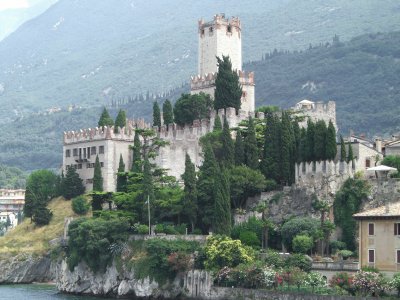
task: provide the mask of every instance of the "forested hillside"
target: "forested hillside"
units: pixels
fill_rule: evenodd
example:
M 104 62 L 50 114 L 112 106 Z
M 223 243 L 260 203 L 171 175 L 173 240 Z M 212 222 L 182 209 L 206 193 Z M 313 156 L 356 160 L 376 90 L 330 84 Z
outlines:
M 215 1 L 207 0 L 201 2 L 180 0 L 168 1 L 123 0 L 117 1 L 102 1 L 84 0 L 78 1 L 60 0 L 40 16 L 27 22 L 11 35 L 0 42 L 0 122 L 4 122 L 55 106 L 65 107 L 71 103 L 86 107 L 108 103 L 110 99 L 150 92 L 154 93 L 165 92 L 187 81 L 190 76 L 196 73 L 197 53 L 197 20 L 202 17 L 208 20 L 217 12 L 225 12 L 227 16 L 236 15 L 241 18 L 243 30 L 243 61 L 252 61 L 260 59 L 263 53 L 276 49 L 305 49 L 309 43 L 315 44 L 329 40 L 336 33 L 344 40 L 360 34 L 381 31 L 400 30 L 400 3 L 396 0 L 357 0 L 353 1 L 339 0 L 306 0 L 302 1 L 290 0 Z
M 0 188 L 5 189 L 15 189 L 24 188 L 26 182 L 27 174 L 15 167 L 10 167 L 0 164 Z

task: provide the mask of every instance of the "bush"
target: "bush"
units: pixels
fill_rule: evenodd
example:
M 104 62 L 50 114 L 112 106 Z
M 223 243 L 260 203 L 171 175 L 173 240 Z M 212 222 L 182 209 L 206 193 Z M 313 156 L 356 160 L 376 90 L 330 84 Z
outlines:
M 258 243 L 258 244 L 254 246 L 261 246 L 261 242 L 263 227 L 263 221 L 254 217 L 250 217 L 247 221 L 234 226 L 232 229 L 231 234 L 232 239 L 240 239 L 240 236 L 242 232 L 251 232 L 255 233 L 257 237 Z
M 208 238 L 205 247 L 205 252 L 206 256 L 205 267 L 210 270 L 220 269 L 226 266 L 229 267 L 234 267 L 240 264 L 247 263 L 251 263 L 254 259 L 254 251 L 250 248 L 243 245 L 240 240 L 232 240 L 231 238 L 224 236 L 215 235 Z
M 389 282 L 389 286 L 391 289 L 395 289 L 397 292 L 397 297 L 400 297 L 400 273 L 396 273 L 393 277 L 391 281 Z
M 48 225 L 53 215 L 53 213 L 46 207 L 39 207 L 34 210 L 34 214 L 33 215 L 32 220 L 35 224 L 39 226 Z
M 265 187 L 265 191 L 273 191 L 278 189 L 279 187 L 279 186 L 276 182 L 275 180 L 271 179 L 267 179 L 265 183 L 266 183 Z
M 85 197 L 83 196 L 79 196 L 74 198 L 73 198 L 71 203 L 72 209 L 76 214 L 81 215 L 85 215 L 88 211 L 90 207 Z
M 276 268 L 282 268 L 285 264 L 285 262 L 281 255 L 276 251 L 268 249 L 265 260 L 266 265 Z
M 311 237 L 304 235 L 298 235 L 293 239 L 292 243 L 293 251 L 297 253 L 306 254 L 313 246 L 313 240 Z
M 338 250 L 338 255 L 339 255 L 344 259 L 346 259 L 352 256 L 353 256 L 353 252 L 349 250 L 340 250 L 339 252 Z
M 311 287 L 313 292 L 314 292 L 315 288 L 325 287 L 326 285 L 326 281 L 323 277 L 319 272 L 311 272 L 309 273 L 308 273 L 304 281 L 304 284 Z
M 260 241 L 257 236 L 255 232 L 247 231 L 242 231 L 240 234 L 239 238 L 242 243 L 248 246 L 255 247 L 259 247 L 260 245 Z
M 334 240 L 336 241 L 331 241 L 330 244 L 331 251 L 332 253 L 336 253 L 337 250 L 341 250 L 346 249 L 346 244 L 345 242 Z
M 173 225 L 168 225 L 164 226 L 164 232 L 167 234 L 173 235 L 178 234 L 178 233 Z
M 353 282 L 355 288 L 357 292 L 364 296 L 370 295 L 374 296 L 378 296 L 384 293 L 384 292 L 388 287 L 387 281 L 381 273 L 371 272 L 360 270 L 355 274 Z
M 306 272 L 310 272 L 311 270 L 312 265 L 312 261 L 306 256 L 302 254 L 294 254 L 292 255 L 291 255 L 286 259 L 284 264 L 288 267 L 297 267 Z
M 329 283 L 329 285 L 333 288 L 339 288 L 347 292 L 352 295 L 355 295 L 355 289 L 353 283 L 353 277 L 348 275 L 350 274 L 345 272 L 341 272 L 334 275 L 331 279 Z
M 164 229 L 164 225 L 162 224 L 156 224 L 154 230 L 154 231 L 157 235 L 159 233 L 163 233 L 165 232 Z
M 318 220 L 305 217 L 296 217 L 284 223 L 281 229 L 282 235 L 282 240 L 285 245 L 290 252 L 292 249 L 292 240 L 298 235 L 305 235 L 313 237 L 317 234 L 320 226 L 320 222 Z
M 139 225 L 135 226 L 135 229 L 138 234 L 149 234 L 149 226 L 144 224 L 137 224 Z

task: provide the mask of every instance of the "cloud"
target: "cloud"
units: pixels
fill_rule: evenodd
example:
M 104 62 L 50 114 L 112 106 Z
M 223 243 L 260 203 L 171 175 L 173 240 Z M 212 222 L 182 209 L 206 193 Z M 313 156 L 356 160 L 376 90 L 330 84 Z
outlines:
M 18 9 L 29 8 L 30 6 L 29 2 L 26 0 L 0 0 L 0 11 L 6 10 L 9 9 Z

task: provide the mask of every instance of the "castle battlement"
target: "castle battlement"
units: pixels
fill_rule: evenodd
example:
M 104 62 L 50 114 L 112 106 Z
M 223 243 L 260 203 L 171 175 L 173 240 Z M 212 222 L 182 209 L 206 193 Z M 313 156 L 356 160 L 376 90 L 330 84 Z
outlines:
M 134 137 L 134 129 L 130 127 L 125 128 L 125 127 L 122 128 L 118 127 L 118 133 L 114 133 L 114 126 L 109 127 L 105 126 L 104 128 L 98 127 L 95 128 L 81 129 L 77 131 L 70 131 L 64 132 L 64 144 L 71 144 L 99 140 L 105 140 L 109 139 L 114 140 L 133 141 Z
M 198 31 L 200 35 L 204 35 L 206 33 L 206 29 L 216 27 L 213 29 L 220 29 L 224 27 L 227 28 L 227 33 L 231 33 L 234 31 L 240 34 L 241 30 L 241 23 L 239 18 L 237 17 L 231 17 L 230 19 L 225 17 L 225 14 L 218 14 L 214 16 L 213 20 L 206 22 L 202 19 L 201 18 L 198 22 Z M 213 31 L 214 30 L 210 30 L 209 31 L 212 35 Z M 228 28 L 229 28 L 231 29 L 229 31 Z
M 203 76 L 199 75 L 191 77 L 191 90 L 206 89 L 204 88 L 214 87 L 215 85 L 215 81 L 217 74 L 218 73 L 210 73 Z M 239 70 L 237 72 L 239 76 L 239 81 L 242 86 L 247 85 L 255 85 L 254 76 L 254 72 L 247 72 Z

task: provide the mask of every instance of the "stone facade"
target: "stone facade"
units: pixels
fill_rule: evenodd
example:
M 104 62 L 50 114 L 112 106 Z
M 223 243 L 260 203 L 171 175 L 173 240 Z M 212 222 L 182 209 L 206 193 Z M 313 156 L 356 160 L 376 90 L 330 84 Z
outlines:
M 298 124 L 302 127 L 306 127 L 307 123 L 307 119 L 310 118 L 314 122 L 320 120 L 324 120 L 328 126 L 330 120 L 338 131 L 336 120 L 336 103 L 333 101 L 328 101 L 327 103 L 319 102 L 315 102 L 308 100 L 302 100 L 295 105 L 292 109 L 297 112 L 299 116 L 303 116 L 305 117 L 303 122 Z
M 18 213 L 23 211 L 23 207 L 25 202 L 25 190 L 21 189 L 14 190 L 10 189 L 0 189 L 0 222 L 6 222 L 8 217 L 11 223 L 11 228 L 17 226 L 18 222 Z

